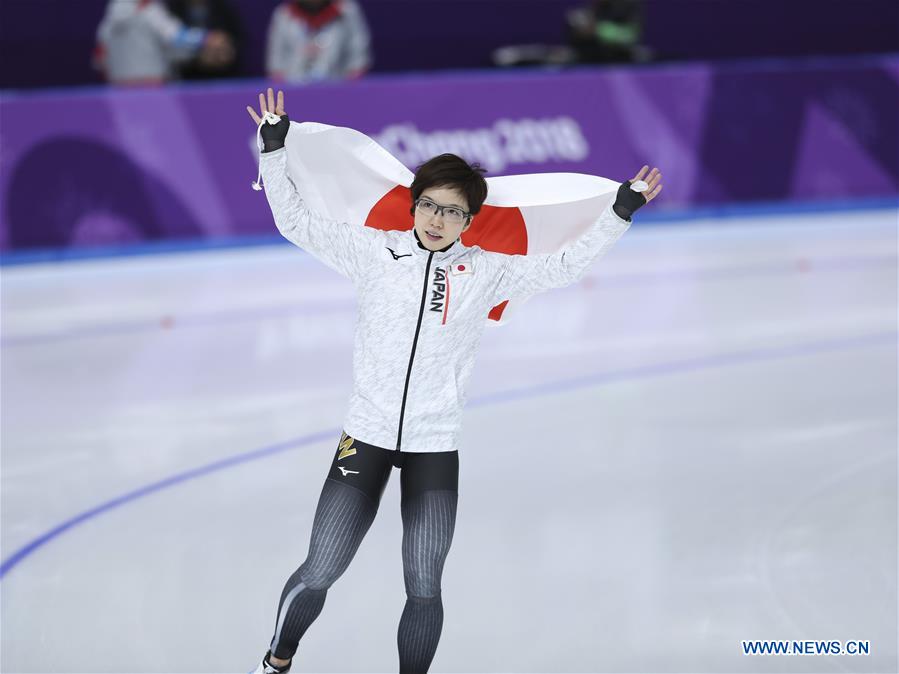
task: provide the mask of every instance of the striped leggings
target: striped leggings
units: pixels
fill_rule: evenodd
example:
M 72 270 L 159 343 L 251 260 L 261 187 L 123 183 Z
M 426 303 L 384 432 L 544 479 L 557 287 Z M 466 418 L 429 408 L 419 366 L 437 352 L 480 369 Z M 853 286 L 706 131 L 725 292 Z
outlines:
M 314 520 L 308 557 L 286 582 L 280 599 L 275 631 L 270 648 L 271 654 L 280 659 L 292 658 L 303 635 L 322 610 L 328 589 L 346 570 L 374 519 L 388 478 L 394 467 L 400 468 L 403 531 L 402 554 L 407 600 L 400 620 L 397 640 L 401 674 L 426 674 L 435 654 L 443 625 L 443 607 L 441 597 L 441 576 L 454 531 L 458 493 L 458 452 L 422 453 L 397 452 L 370 445 L 343 434 L 321 494 Z

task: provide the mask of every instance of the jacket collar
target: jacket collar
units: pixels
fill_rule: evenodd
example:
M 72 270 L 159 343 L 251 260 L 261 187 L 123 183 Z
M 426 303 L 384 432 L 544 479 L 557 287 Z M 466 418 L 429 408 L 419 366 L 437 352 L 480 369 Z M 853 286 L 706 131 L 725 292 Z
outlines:
M 342 9 L 339 2 L 328 2 L 313 12 L 302 7 L 292 0 L 287 3 L 288 9 L 295 18 L 307 24 L 313 30 L 318 30 L 326 24 L 340 17 L 342 13 Z

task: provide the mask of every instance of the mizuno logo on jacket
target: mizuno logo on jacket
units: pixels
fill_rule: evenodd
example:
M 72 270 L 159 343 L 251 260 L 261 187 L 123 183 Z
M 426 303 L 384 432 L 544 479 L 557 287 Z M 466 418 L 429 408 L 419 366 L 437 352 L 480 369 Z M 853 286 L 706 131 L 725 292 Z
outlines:
M 393 256 L 394 260 L 397 260 L 403 257 L 409 257 L 412 255 L 411 253 L 407 254 L 399 255 L 392 249 L 390 247 L 386 247 L 388 251 L 390 251 L 391 255 Z

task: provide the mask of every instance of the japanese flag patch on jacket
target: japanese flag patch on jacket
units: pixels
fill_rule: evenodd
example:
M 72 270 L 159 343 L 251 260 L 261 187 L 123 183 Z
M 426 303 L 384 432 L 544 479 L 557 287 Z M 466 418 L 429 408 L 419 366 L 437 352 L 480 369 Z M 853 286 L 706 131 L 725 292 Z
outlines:
M 460 260 L 455 264 L 451 265 L 450 270 L 452 275 L 457 275 L 468 274 L 472 273 L 472 268 L 470 260 L 471 259 L 465 258 Z

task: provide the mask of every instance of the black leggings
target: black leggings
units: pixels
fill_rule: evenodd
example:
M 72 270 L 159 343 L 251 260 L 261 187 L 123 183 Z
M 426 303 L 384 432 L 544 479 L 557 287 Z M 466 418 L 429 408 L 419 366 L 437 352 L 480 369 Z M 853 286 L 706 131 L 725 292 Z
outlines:
M 398 630 L 399 674 L 425 674 L 435 654 L 442 627 L 441 576 L 454 531 L 458 493 L 458 452 L 420 453 L 398 452 L 370 445 L 343 433 L 321 494 L 313 524 L 309 553 L 302 565 L 290 576 L 281 595 L 275 631 L 269 651 L 281 660 L 292 658 L 303 635 L 322 610 L 328 588 L 345 572 L 376 515 L 380 500 L 393 467 L 401 469 L 401 509 L 403 525 L 402 555 L 407 599 Z

